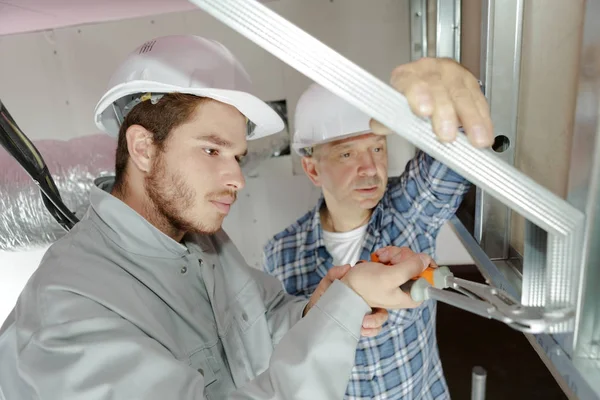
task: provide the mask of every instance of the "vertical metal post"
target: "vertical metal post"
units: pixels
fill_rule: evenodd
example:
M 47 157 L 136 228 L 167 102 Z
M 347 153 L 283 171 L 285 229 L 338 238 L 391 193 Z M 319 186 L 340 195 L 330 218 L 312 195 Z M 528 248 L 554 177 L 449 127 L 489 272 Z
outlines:
M 436 34 L 436 56 L 452 58 L 460 62 L 460 43 L 461 33 L 460 29 L 461 23 L 461 0 L 436 0 L 437 25 Z
M 428 47 L 427 42 L 427 0 L 410 0 L 410 27 L 411 35 L 410 33 L 411 47 L 411 60 L 414 61 L 427 56 Z
M 577 356 L 590 360 L 596 367 L 600 367 L 600 296 L 597 291 L 600 283 L 600 150 L 600 130 L 597 130 L 595 137 L 587 139 L 596 142 L 590 146 L 589 159 L 583 162 L 589 162 L 590 173 L 588 191 L 584 210 L 587 216 L 585 231 L 582 276 L 578 292 L 579 296 L 574 344 Z M 575 187 L 569 192 L 570 200 L 576 201 L 577 197 L 582 195 L 585 189 Z M 582 161 L 574 159 L 574 163 Z M 596 112 L 600 114 L 600 109 Z
M 482 14 L 482 58 L 480 78 L 483 83 L 486 96 L 490 105 L 491 116 L 495 127 L 496 141 L 493 147 L 499 157 L 513 165 L 515 157 L 521 53 L 523 10 L 523 0 L 486 0 L 483 5 Z M 505 259 L 509 258 L 510 238 L 510 209 L 477 187 L 475 214 L 475 225 L 474 236 L 490 259 Z
M 410 21 L 411 35 L 411 60 L 417 60 L 428 55 L 429 48 L 428 43 L 428 28 L 427 17 L 429 6 L 435 17 L 435 29 L 430 31 L 434 33 L 435 53 L 435 57 L 447 57 L 452 58 L 460 62 L 461 46 L 461 6 L 462 0 L 410 0 L 410 13 L 411 17 Z
M 479 366 L 475 366 L 472 371 L 472 379 L 471 400 L 485 400 L 486 381 L 487 373 L 483 367 Z
M 600 398 L 600 384 L 598 380 L 600 368 L 600 296 L 597 289 L 600 284 L 600 65 L 599 61 L 600 47 L 600 27 L 596 22 L 600 15 L 600 3 L 588 0 L 585 4 L 583 33 L 579 74 L 579 87 L 575 117 L 569 181 L 568 201 L 576 207 L 585 212 L 587 217 L 583 245 L 582 270 L 579 292 L 576 326 L 574 337 L 575 355 L 581 359 L 580 364 L 587 370 L 596 372 L 595 377 L 589 376 L 595 382 Z
M 462 32 L 461 28 L 462 24 L 462 0 L 454 0 L 454 42 L 455 52 L 454 57 L 459 63 L 462 60 L 461 55 L 461 40 Z

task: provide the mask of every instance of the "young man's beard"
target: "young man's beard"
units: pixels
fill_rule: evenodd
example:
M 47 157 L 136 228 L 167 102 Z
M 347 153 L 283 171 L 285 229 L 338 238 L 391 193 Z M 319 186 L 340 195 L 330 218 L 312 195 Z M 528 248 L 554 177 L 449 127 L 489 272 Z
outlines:
M 186 186 L 183 178 L 177 173 L 167 172 L 164 155 L 159 154 L 152 165 L 152 173 L 146 176 L 145 187 L 149 199 L 147 213 L 153 225 L 170 236 L 176 236 L 182 233 L 212 234 L 220 229 L 223 219 L 222 217 L 213 223 L 201 220 L 199 215 L 196 220 L 190 220 L 190 216 L 186 216 L 186 211 L 193 209 L 197 201 L 196 195 L 192 189 Z

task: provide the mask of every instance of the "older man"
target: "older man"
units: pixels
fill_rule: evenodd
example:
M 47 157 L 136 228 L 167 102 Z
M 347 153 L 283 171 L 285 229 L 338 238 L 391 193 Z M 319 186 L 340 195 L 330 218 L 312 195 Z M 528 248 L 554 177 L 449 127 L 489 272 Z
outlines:
M 313 184 L 321 188 L 322 196 L 313 209 L 269 241 L 264 250 L 264 271 L 281 279 L 288 294 L 310 296 L 322 279 L 334 265 L 354 264 L 359 260 L 369 260 L 370 253 L 377 252 L 381 261 L 389 261 L 389 246 L 408 247 L 413 251 L 434 256 L 436 239 L 443 224 L 454 215 L 469 187 L 469 182 L 422 151 L 418 151 L 401 176 L 388 180 L 388 166 L 387 129 L 376 122 L 370 122 L 370 117 L 317 84 L 312 84 L 301 97 L 296 107 L 293 146 L 300 156 L 304 171 Z M 414 309 L 392 310 L 383 331 L 360 338 L 351 377 L 346 393 L 347 399 L 448 399 L 449 395 L 438 353 L 435 333 L 436 303 L 430 299 Z M 392 77 L 396 86 L 409 96 L 414 111 L 419 115 L 432 117 L 433 126 L 440 140 L 449 141 L 455 138 L 459 122 L 463 125 L 473 144 L 480 147 L 491 145 L 493 138 L 488 106 L 477 81 L 464 67 L 449 59 L 424 59 L 397 69 Z

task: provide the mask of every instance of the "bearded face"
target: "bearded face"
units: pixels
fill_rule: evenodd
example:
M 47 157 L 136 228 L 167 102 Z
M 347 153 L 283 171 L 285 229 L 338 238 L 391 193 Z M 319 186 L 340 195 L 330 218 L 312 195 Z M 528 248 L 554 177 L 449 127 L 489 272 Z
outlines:
M 215 101 L 202 104 L 189 121 L 173 130 L 161 148 L 155 150 L 150 171 L 145 175 L 144 186 L 147 197 L 147 205 L 150 218 L 161 230 L 212 234 L 220 229 L 224 220 L 237 196 L 237 192 L 243 188 L 245 182 L 239 164 L 240 158 L 246 153 L 246 120 L 235 108 Z

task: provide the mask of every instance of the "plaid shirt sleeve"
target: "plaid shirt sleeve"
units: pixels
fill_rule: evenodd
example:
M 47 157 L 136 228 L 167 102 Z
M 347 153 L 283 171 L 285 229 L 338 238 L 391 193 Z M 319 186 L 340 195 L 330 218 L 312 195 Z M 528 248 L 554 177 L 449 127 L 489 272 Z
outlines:
M 275 243 L 273 238 L 263 247 L 262 260 L 262 267 L 263 271 L 271 275 L 275 276 L 281 280 L 281 275 L 277 274 L 278 270 L 275 261 L 275 254 L 274 247 Z
M 271 275 L 275 276 L 281 280 L 281 276 L 277 275 L 277 266 L 275 262 L 274 240 L 272 239 L 263 247 L 262 260 L 262 267 L 263 271 Z
M 467 180 L 444 164 L 436 160 L 424 152 L 419 150 L 413 159 L 408 162 L 402 176 L 390 179 L 384 201 L 398 211 L 405 220 L 410 221 L 418 227 L 422 232 L 431 234 L 435 236 L 444 223 L 454 215 L 460 205 L 463 198 L 469 189 L 470 184 Z
M 313 285 L 309 285 L 308 278 L 311 265 L 296 265 L 299 257 L 297 253 L 299 244 L 297 243 L 298 239 L 295 235 L 282 237 L 280 234 L 269 240 L 263 249 L 262 260 L 262 267 L 263 271 L 278 278 L 286 292 L 292 295 L 308 298 L 314 289 Z

